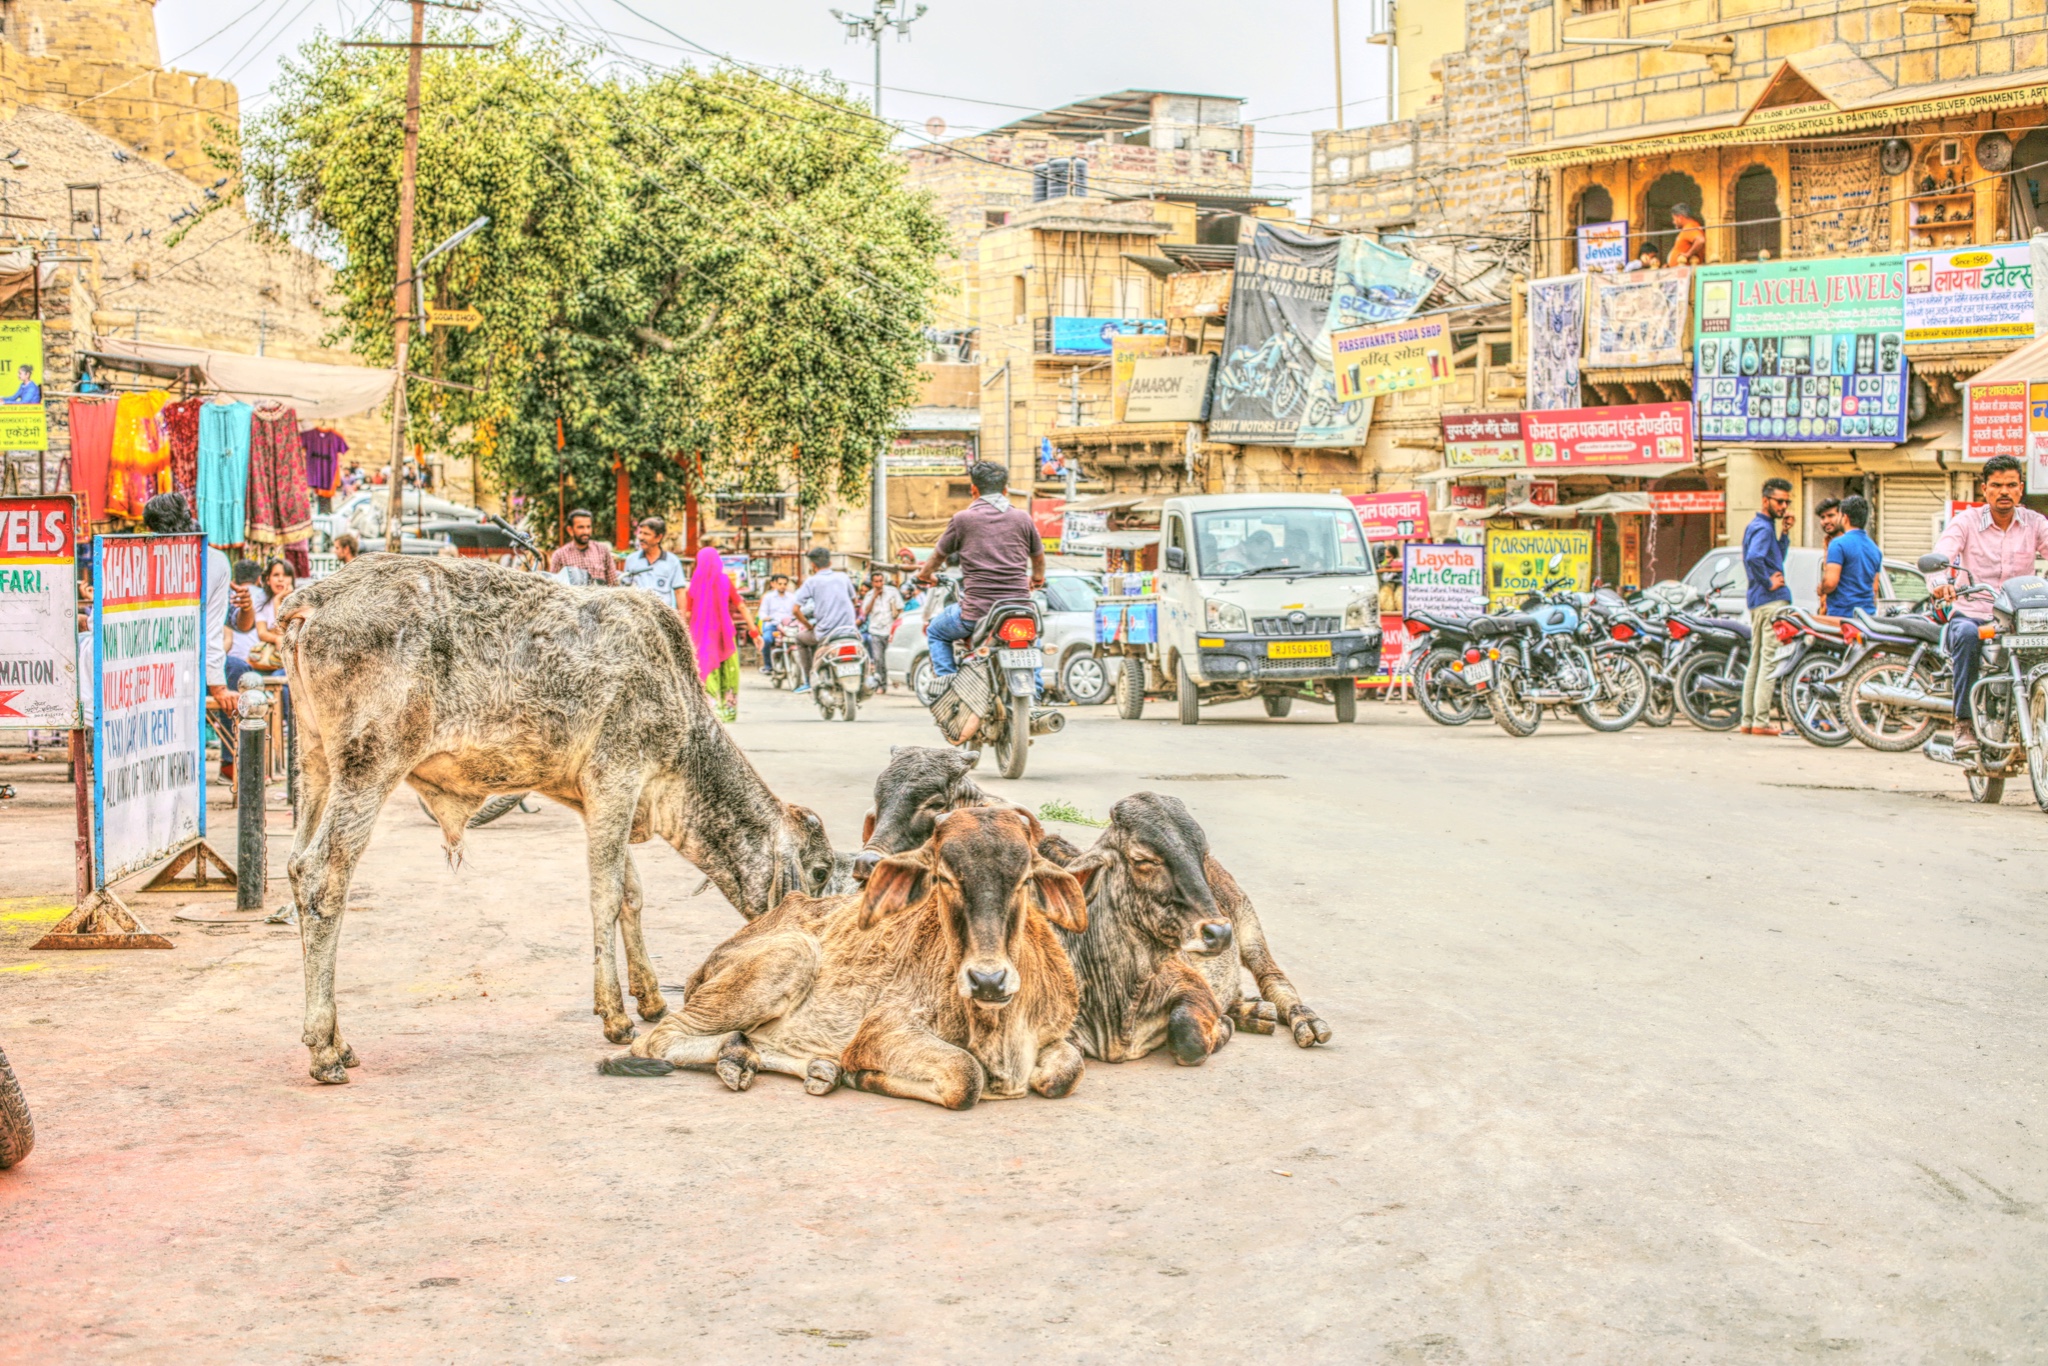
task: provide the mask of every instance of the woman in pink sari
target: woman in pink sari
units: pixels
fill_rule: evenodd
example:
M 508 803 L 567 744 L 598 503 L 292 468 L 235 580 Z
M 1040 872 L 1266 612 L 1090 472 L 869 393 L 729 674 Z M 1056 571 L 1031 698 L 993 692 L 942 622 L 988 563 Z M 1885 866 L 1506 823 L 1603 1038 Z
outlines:
M 736 720 L 740 672 L 734 614 L 744 623 L 749 637 L 758 643 L 760 637 L 749 609 L 732 582 L 715 547 L 706 544 L 698 553 L 686 592 L 687 625 L 694 644 L 698 669 L 708 694 L 713 697 L 721 720 L 728 723 Z

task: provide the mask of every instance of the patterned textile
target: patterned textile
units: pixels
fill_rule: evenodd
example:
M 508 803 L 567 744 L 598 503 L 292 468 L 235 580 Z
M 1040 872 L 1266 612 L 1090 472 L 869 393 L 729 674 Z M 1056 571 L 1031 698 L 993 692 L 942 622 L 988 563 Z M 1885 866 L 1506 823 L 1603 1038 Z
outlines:
M 117 403 L 112 399 L 74 399 L 69 400 L 69 419 L 71 438 L 71 482 L 73 490 L 86 496 L 88 522 L 98 522 L 106 519 L 107 476 L 113 441 Z
M 166 391 L 154 390 L 148 392 L 123 394 L 117 401 L 112 446 L 108 466 L 106 505 L 109 514 L 138 520 L 149 497 L 162 490 L 158 485 L 169 477 L 169 451 L 159 413 L 170 397 Z
M 1890 178 L 1882 173 L 1877 146 L 1871 142 L 1840 145 L 1795 146 L 1790 149 L 1787 256 L 1800 257 L 1879 254 L 1891 251 Z
M 255 544 L 274 545 L 307 540 L 312 530 L 310 499 L 296 412 L 283 404 L 269 403 L 254 409 L 250 446 L 248 482 L 248 540 Z
M 252 410 L 248 403 L 208 403 L 201 407 L 198 450 L 198 516 L 208 543 L 218 546 L 242 544 L 245 537 L 245 515 L 251 442 Z
M 282 557 L 291 570 L 296 580 L 302 583 L 311 580 L 311 567 L 308 546 L 304 540 L 285 545 L 282 549 Z
M 1678 365 L 1684 363 L 1689 339 L 1686 327 L 1691 285 L 1691 268 L 1680 268 L 1590 276 L 1587 366 L 1633 366 Z
M 1528 286 L 1527 324 L 1528 328 L 1527 407 L 1538 410 L 1570 409 L 1580 407 L 1580 369 L 1586 298 L 1586 276 L 1575 274 L 1531 281 Z
M 172 489 L 191 495 L 196 493 L 199 413 L 203 401 L 196 397 L 166 405 L 160 415 L 168 445 Z

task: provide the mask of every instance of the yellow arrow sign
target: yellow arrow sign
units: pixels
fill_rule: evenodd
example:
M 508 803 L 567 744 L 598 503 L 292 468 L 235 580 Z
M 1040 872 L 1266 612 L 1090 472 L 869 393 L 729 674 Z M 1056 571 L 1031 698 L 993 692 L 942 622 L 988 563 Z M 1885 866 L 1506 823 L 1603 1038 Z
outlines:
M 429 307 L 426 311 L 426 322 L 429 327 L 458 327 L 469 329 L 479 326 L 483 320 L 481 313 L 473 307 L 451 308 L 439 308 Z

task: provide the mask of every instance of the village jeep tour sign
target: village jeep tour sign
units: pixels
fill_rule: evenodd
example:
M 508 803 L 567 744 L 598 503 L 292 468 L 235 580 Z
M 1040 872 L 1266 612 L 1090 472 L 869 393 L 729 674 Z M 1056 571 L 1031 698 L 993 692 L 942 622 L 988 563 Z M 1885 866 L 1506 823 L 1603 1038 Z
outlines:
M 79 725 L 77 601 L 75 562 L 75 504 L 70 497 L 0 498 L 0 728 L 73 729 Z

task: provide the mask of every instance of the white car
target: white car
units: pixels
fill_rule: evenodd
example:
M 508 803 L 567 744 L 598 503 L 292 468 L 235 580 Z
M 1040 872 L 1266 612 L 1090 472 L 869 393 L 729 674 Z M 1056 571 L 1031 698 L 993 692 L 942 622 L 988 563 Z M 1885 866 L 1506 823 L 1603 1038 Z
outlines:
M 1094 607 L 1101 588 L 1099 580 L 1090 574 L 1048 569 L 1046 588 L 1035 595 L 1041 607 L 1045 634 L 1041 646 L 1049 665 L 1047 682 L 1073 703 L 1092 706 L 1107 701 L 1114 691 L 1118 665 L 1115 659 L 1097 657 L 1094 652 Z M 897 623 L 884 656 L 891 680 L 908 681 L 915 695 L 928 702 L 933 694 L 925 628 L 926 610 L 939 611 L 951 601 L 943 584 L 926 591 L 920 608 L 904 614 Z
M 1746 575 L 1740 546 L 1722 546 L 1708 551 L 1684 576 L 1683 582 L 1708 597 L 1714 611 L 1724 616 L 1747 619 Z M 1818 611 L 1818 591 L 1825 551 L 1811 547 L 1789 547 L 1785 555 L 1785 577 L 1795 607 L 1808 612 Z M 1874 592 L 1879 604 L 1912 603 L 1925 599 L 1929 593 L 1925 577 L 1911 563 L 1885 556 Z

